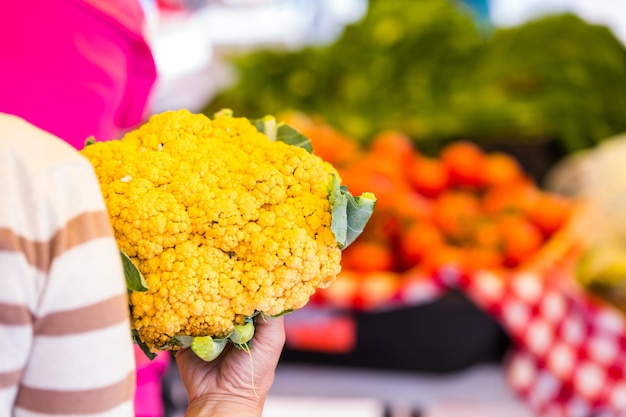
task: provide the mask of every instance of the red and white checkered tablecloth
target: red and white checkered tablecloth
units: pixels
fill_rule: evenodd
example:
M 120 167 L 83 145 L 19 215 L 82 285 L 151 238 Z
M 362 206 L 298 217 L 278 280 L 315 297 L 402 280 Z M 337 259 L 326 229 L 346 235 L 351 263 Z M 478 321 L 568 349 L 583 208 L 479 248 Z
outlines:
M 556 266 L 537 272 L 520 271 L 506 273 L 480 272 L 469 275 L 458 274 L 453 270 L 442 271 L 437 278 L 443 285 L 462 289 L 476 304 L 498 320 L 511 337 L 514 347 L 507 362 L 507 377 L 512 387 L 540 417 L 626 417 L 626 316 L 610 306 L 595 301 L 576 287 L 566 268 Z

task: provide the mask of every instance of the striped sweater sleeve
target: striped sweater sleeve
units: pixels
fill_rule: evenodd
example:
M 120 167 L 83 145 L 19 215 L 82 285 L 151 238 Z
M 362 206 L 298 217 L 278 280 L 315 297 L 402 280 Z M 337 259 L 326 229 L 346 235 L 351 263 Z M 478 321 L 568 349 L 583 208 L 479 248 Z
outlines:
M 23 417 L 71 415 L 76 416 L 132 416 L 135 381 L 134 363 L 125 286 L 120 259 L 103 201 L 94 173 L 88 162 L 60 140 L 28 125 L 19 119 L 0 114 L 0 266 L 0 397 L 0 415 Z

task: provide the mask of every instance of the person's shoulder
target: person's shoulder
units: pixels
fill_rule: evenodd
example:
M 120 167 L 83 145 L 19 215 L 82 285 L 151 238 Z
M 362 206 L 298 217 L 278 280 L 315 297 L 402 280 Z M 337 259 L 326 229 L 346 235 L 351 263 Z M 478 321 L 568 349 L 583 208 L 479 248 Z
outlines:
M 22 167 L 40 171 L 59 165 L 72 164 L 83 164 L 88 165 L 88 161 L 74 148 L 66 142 L 54 135 L 35 126 L 19 116 L 4 113 L 0 113 L 0 159 Z

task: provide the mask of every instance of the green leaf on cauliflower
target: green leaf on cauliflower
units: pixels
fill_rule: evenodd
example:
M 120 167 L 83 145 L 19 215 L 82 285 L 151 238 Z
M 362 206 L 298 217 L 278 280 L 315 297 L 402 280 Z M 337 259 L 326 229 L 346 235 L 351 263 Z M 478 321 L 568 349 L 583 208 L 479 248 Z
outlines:
M 337 176 L 333 176 L 329 191 L 329 199 L 331 206 L 332 212 L 331 229 L 335 235 L 335 239 L 341 249 L 342 249 L 346 246 L 347 238 L 347 231 L 348 217 L 347 213 L 348 199 L 344 192 L 342 192 L 342 188 Z
M 133 342 L 138 345 L 144 354 L 151 360 L 152 360 L 156 357 L 155 353 L 151 352 L 147 344 L 142 341 L 137 330 L 133 328 L 131 332 L 132 336 Z
M 119 252 L 121 256 L 126 280 L 127 289 L 133 291 L 144 292 L 149 290 L 148 286 L 146 281 L 143 275 L 132 261 L 129 256 L 122 251 Z
M 308 138 L 292 127 L 283 122 L 279 122 L 272 116 L 266 116 L 260 119 L 251 120 L 251 123 L 256 127 L 258 131 L 265 134 L 270 140 L 283 142 L 306 150 L 312 154 L 313 150 L 312 144 Z
M 310 153 L 314 151 L 311 143 L 309 139 L 292 127 L 288 125 L 283 123 L 279 123 L 277 131 L 277 138 L 276 140 L 284 142 L 297 147 L 303 148 Z
M 347 240 L 344 248 L 353 243 L 364 230 L 364 229 L 372 215 L 376 201 L 376 197 L 373 193 L 369 192 L 364 193 L 357 197 L 352 195 L 345 186 L 342 186 L 342 190 L 346 195 L 348 199 L 347 214 Z
M 96 143 L 96 141 L 94 137 L 92 136 L 90 137 L 89 137 L 85 140 L 84 147 L 92 145 Z
M 210 336 L 202 336 L 193 338 L 191 345 L 191 350 L 199 357 L 205 361 L 211 361 L 217 358 L 226 346 L 228 339 L 215 339 Z
M 179 335 L 172 337 L 163 349 L 168 349 L 175 346 L 181 349 L 191 348 L 194 353 L 202 359 L 206 361 L 211 361 L 218 357 L 229 341 L 237 348 L 244 350 L 249 350 L 251 346 L 251 341 L 255 331 L 254 318 L 258 313 L 246 318 L 244 324 L 235 326 L 233 330 L 225 337 L 221 338 L 214 338 L 210 336 L 191 336 Z
M 170 341 L 166 347 L 167 348 L 174 346 L 178 346 L 182 349 L 191 347 L 194 337 L 192 336 L 185 336 L 177 335 L 179 336 L 174 336 Z
M 333 180 L 330 187 L 329 194 L 329 200 L 331 205 L 332 211 L 331 229 L 335 235 L 339 248 L 344 249 L 354 242 L 363 231 L 373 212 L 376 201 L 375 194 L 367 192 L 357 197 L 353 196 L 348 190 L 346 186 L 340 184 L 337 176 L 333 176 Z
M 249 344 L 254 334 L 255 328 L 254 324 L 252 320 L 247 321 L 242 325 L 237 325 L 228 337 L 228 338 L 236 347 L 241 348 L 245 347 L 249 348 Z

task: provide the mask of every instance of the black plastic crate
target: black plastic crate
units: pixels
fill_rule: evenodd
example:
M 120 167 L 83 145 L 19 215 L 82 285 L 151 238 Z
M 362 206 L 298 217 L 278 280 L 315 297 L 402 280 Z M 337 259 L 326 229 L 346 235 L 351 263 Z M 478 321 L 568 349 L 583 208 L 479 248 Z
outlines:
M 454 372 L 481 363 L 496 363 L 502 360 L 510 345 L 510 339 L 497 321 L 475 306 L 463 293 L 456 291 L 449 291 L 436 300 L 428 303 L 376 312 L 351 312 L 356 322 L 356 346 L 350 353 L 328 353 L 296 349 L 286 346 L 281 357 L 281 362 L 303 363 L 440 373 Z

